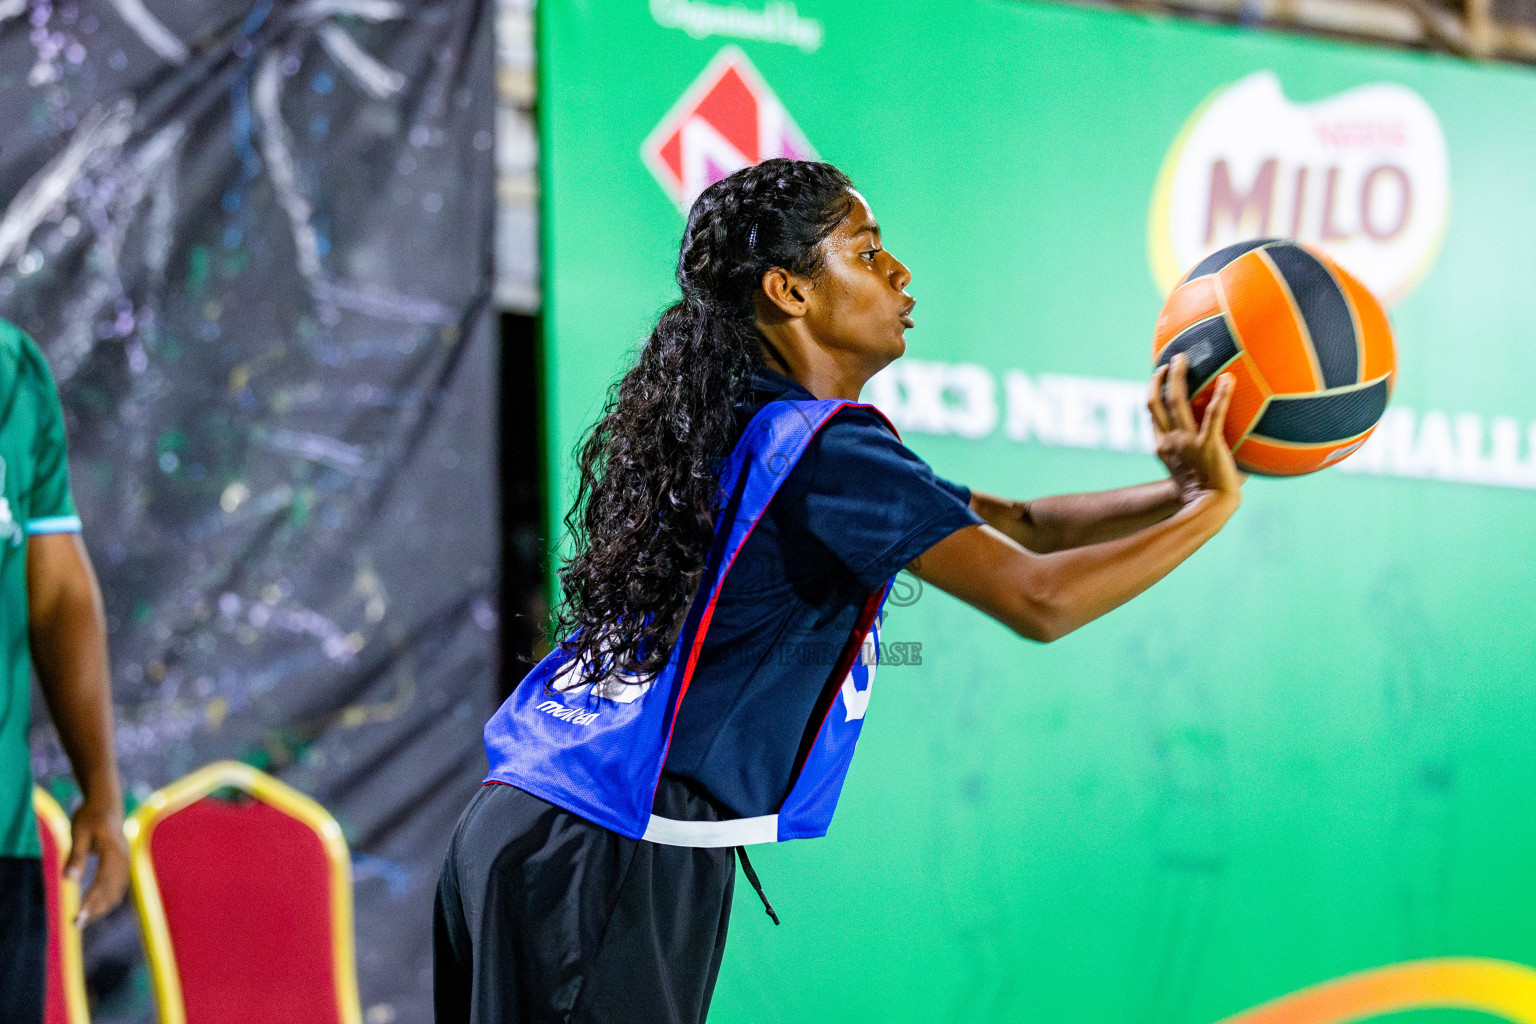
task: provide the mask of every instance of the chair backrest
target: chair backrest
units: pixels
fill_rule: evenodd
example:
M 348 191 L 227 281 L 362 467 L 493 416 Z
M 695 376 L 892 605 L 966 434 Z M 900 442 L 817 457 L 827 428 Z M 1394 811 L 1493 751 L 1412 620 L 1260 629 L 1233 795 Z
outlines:
M 34 787 L 33 803 L 41 844 L 48 929 L 45 1024 L 89 1024 L 89 1014 L 85 988 L 80 931 L 74 924 L 80 903 L 79 884 L 62 876 L 71 846 L 71 822 L 61 807 L 44 789 Z
M 211 764 L 154 793 L 127 821 L 131 872 L 162 1024 L 361 1024 L 355 976 L 350 858 L 338 823 L 318 803 L 257 769 L 226 760 Z M 219 792 L 236 790 L 231 800 Z

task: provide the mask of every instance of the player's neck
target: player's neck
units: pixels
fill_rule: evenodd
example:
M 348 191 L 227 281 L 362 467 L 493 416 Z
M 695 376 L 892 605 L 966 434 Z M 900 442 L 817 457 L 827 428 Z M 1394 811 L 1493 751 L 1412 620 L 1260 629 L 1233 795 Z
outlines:
M 802 339 L 781 334 L 778 338 L 768 337 L 762 347 L 763 362 L 770 368 L 790 378 L 820 399 L 840 399 L 857 400 L 864 384 L 872 374 L 865 367 L 849 365 L 849 361 L 837 358 L 837 354 Z

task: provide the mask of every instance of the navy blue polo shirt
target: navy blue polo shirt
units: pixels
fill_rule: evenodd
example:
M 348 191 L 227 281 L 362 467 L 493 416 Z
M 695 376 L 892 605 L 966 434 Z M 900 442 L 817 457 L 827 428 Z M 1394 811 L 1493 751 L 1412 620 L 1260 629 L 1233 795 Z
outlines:
M 690 687 L 680 706 L 664 770 L 692 782 L 729 811 L 743 817 L 776 813 L 790 787 L 794 766 L 812 716 L 831 679 L 838 658 L 869 595 L 924 551 L 956 530 L 984 522 L 968 507 L 970 489 L 936 477 L 928 465 L 900 442 L 878 415 L 867 409 L 844 408 L 823 426 L 783 483 L 726 576 Z M 767 401 L 779 398 L 814 400 L 814 395 L 788 377 L 761 366 L 737 412 L 738 432 Z

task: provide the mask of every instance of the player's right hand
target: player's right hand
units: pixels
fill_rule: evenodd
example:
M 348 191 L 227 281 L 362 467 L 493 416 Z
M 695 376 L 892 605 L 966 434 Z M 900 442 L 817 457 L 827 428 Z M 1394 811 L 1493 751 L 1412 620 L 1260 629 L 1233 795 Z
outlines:
M 1222 432 L 1234 385 L 1232 374 L 1221 374 L 1202 421 L 1197 421 L 1188 399 L 1187 380 L 1187 357 L 1181 353 L 1155 371 L 1149 389 L 1148 407 L 1153 422 L 1157 453 L 1177 484 L 1186 503 L 1206 492 L 1215 492 L 1231 498 L 1240 498 L 1240 487 L 1246 476 L 1237 467 Z
M 94 852 L 97 856 L 97 869 L 93 883 L 83 897 L 75 923 L 78 928 L 105 916 L 123 900 L 128 885 L 129 871 L 127 848 L 124 840 L 120 798 L 114 801 L 95 801 L 88 798 L 73 815 L 71 850 L 65 869 L 66 875 L 78 884 L 82 879 L 89 855 Z

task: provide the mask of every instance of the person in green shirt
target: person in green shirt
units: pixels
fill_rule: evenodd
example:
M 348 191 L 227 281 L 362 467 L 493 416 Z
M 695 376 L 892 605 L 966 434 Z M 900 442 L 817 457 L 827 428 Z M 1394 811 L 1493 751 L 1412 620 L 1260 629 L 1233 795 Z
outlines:
M 82 901 L 79 924 L 101 917 L 123 900 L 129 865 L 122 827 L 122 795 L 114 754 L 105 624 L 99 587 L 80 535 L 81 525 L 69 487 L 66 440 L 62 412 L 51 373 L 37 345 L 15 326 L 0 319 L 0 845 L 0 1020 L 8 1024 L 42 1024 L 46 955 L 46 925 L 39 840 L 31 802 L 32 781 L 28 743 L 31 675 L 35 667 L 43 695 L 84 796 L 72 820 L 72 848 L 66 872 L 79 879 L 91 854 L 98 858 L 95 879 Z

